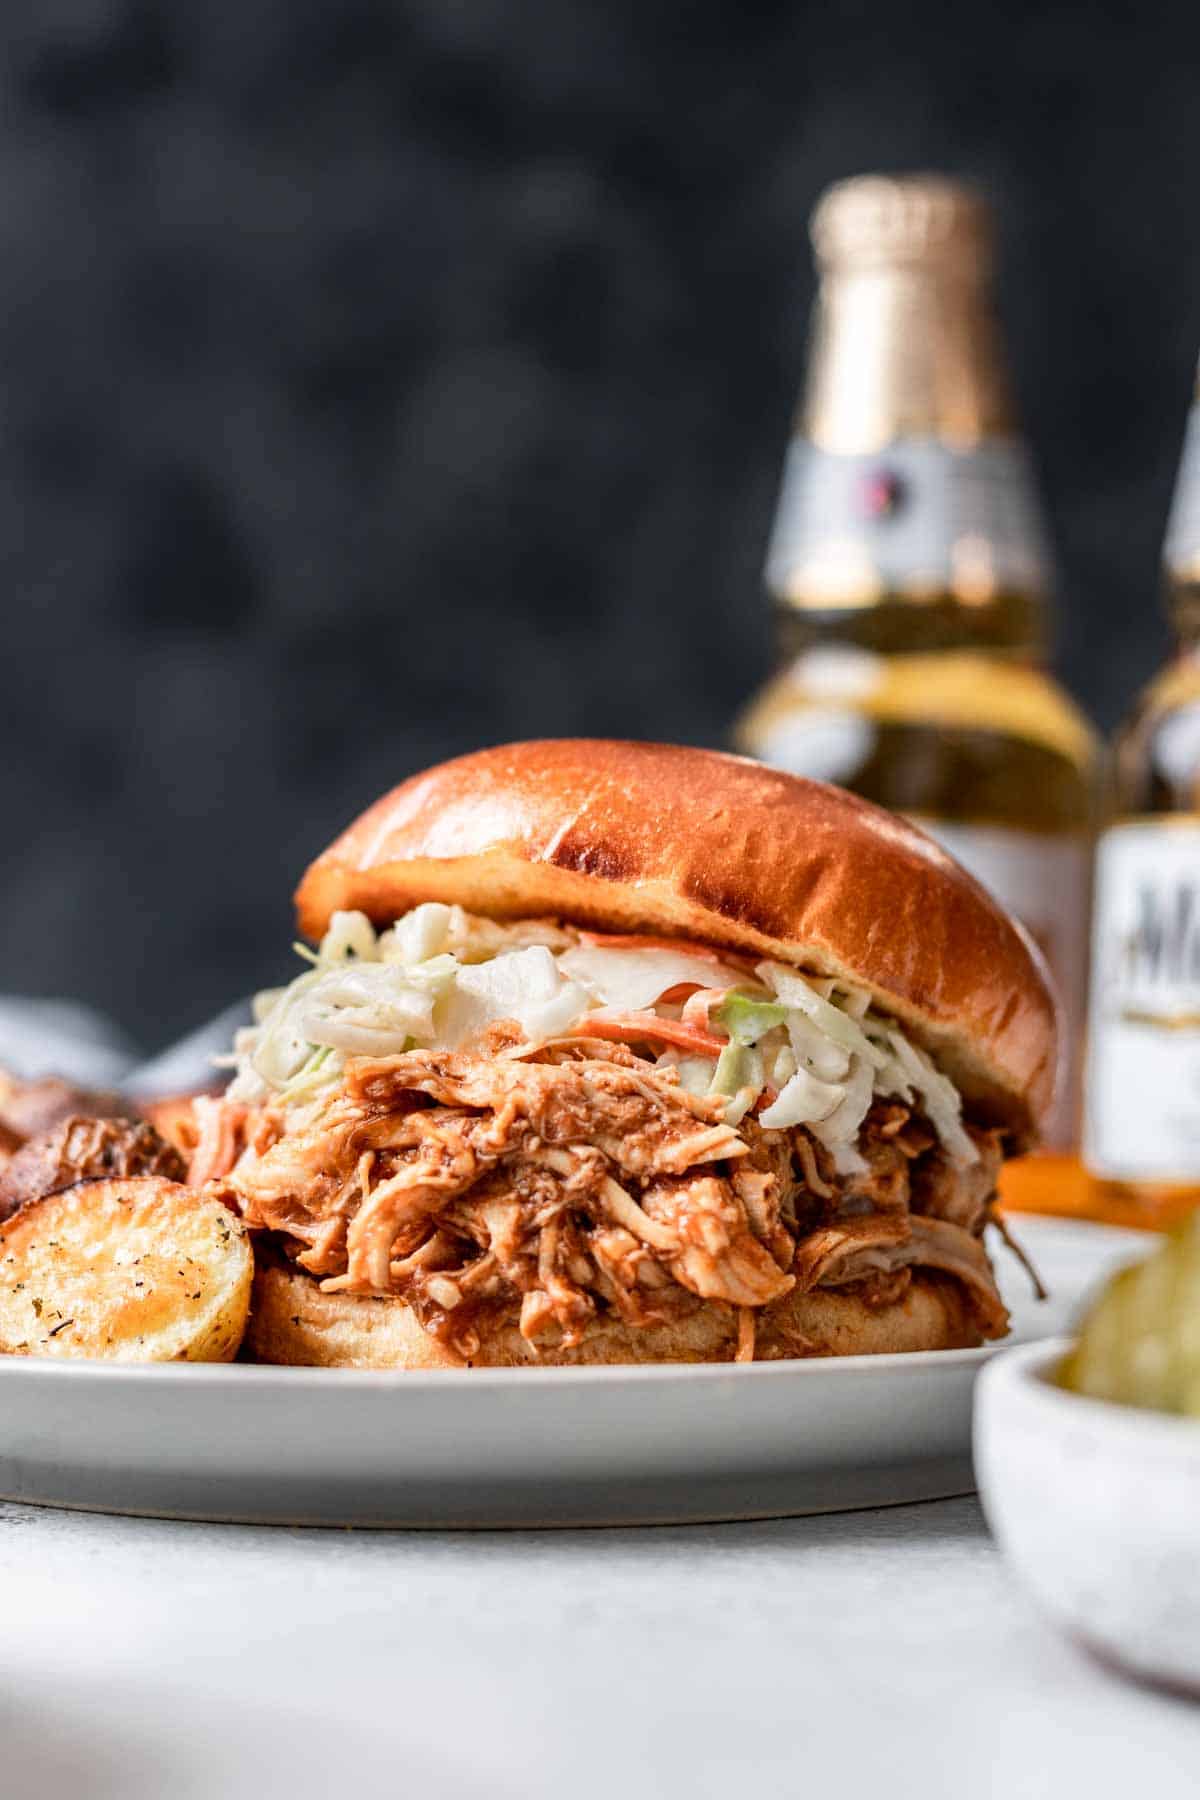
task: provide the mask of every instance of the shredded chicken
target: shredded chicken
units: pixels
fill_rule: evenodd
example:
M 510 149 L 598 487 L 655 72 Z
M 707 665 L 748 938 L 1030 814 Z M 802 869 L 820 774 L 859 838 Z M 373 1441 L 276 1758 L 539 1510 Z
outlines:
M 193 1115 L 198 1134 L 198 1141 L 189 1163 L 189 1178 L 193 1185 L 201 1185 L 228 1172 L 236 1159 L 239 1136 L 246 1118 L 246 1109 L 207 1097 L 199 1097 L 194 1104 Z
M 252 1110 L 246 1106 L 210 1096 L 197 1096 L 191 1103 L 191 1135 L 196 1139 L 189 1155 L 187 1177 L 191 1186 L 201 1186 L 227 1175 L 247 1147 L 259 1153 L 276 1140 L 283 1130 L 283 1121 L 278 1113 L 269 1109 Z
M 469 1354 L 483 1313 L 514 1317 L 527 1341 L 577 1345 L 594 1319 L 607 1312 L 636 1327 L 679 1318 L 706 1302 L 730 1307 L 738 1360 L 754 1358 L 758 1313 L 795 1289 L 854 1286 L 868 1304 L 886 1304 L 902 1293 L 915 1266 L 938 1269 L 964 1283 L 982 1334 L 1002 1334 L 1008 1321 L 981 1241 L 1001 1154 L 999 1133 L 973 1132 L 980 1160 L 968 1170 L 951 1163 L 924 1121 L 894 1101 L 875 1105 L 860 1137 L 863 1171 L 839 1176 L 829 1153 L 801 1128 L 771 1132 L 749 1117 L 736 1128 L 724 1122 L 722 1102 L 685 1091 L 674 1068 L 649 1063 L 621 1044 L 574 1038 L 533 1049 L 500 1025 L 473 1052 L 416 1050 L 385 1059 L 352 1061 L 337 1096 L 304 1113 L 259 1119 L 233 1107 L 203 1115 L 193 1168 L 217 1178 L 252 1226 L 273 1231 L 327 1290 L 402 1296 L 427 1328 Z
M 1002 1134 L 994 1130 L 985 1132 L 976 1130 L 970 1133 L 978 1152 L 978 1161 L 966 1167 L 956 1167 L 944 1157 L 924 1156 L 915 1164 L 912 1181 L 912 1204 L 914 1212 L 925 1213 L 961 1226 L 966 1231 L 978 1236 L 987 1218 L 989 1203 L 993 1196 L 1003 1159 Z

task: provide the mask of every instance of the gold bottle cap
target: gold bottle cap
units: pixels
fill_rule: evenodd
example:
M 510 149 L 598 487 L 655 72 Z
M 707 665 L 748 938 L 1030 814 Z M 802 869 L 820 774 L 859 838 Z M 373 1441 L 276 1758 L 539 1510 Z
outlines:
M 905 176 L 866 175 L 839 182 L 827 190 L 818 203 L 811 220 L 811 235 L 818 262 L 823 270 L 931 263 L 983 275 L 990 270 L 993 236 L 991 210 L 981 193 L 970 185 L 934 174 Z

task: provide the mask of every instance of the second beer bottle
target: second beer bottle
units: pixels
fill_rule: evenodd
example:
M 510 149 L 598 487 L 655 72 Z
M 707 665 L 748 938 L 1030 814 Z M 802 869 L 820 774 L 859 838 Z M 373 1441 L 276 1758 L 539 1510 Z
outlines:
M 862 177 L 829 190 L 813 215 L 812 234 L 820 275 L 808 380 L 789 454 L 766 568 L 777 625 L 779 670 L 738 722 L 738 748 L 791 771 L 836 782 L 923 824 L 1028 926 L 1052 964 L 1068 1011 L 1071 1059 L 1047 1147 L 1073 1157 L 1078 1131 L 1078 1056 L 1085 1002 L 1089 868 L 1098 747 L 1088 723 L 1045 669 L 1049 565 L 1031 471 L 1014 419 L 990 303 L 991 229 L 987 207 L 972 190 L 943 179 Z M 1042 1167 L 1054 1186 L 1078 1173 L 1075 1160 Z
M 1125 1224 L 1165 1226 L 1200 1206 L 1200 384 L 1198 380 L 1164 548 L 1165 589 L 1176 642 L 1170 662 L 1140 698 L 1116 739 L 1106 827 L 1099 846 L 1084 1156 L 1092 1180 L 1089 1211 Z

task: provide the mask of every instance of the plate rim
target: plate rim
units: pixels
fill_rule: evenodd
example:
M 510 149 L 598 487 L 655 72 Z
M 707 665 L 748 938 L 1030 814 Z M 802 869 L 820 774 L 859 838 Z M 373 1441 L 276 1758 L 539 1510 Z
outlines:
M 19 1379 L 21 1375 L 126 1385 L 144 1380 L 258 1388 L 285 1381 L 291 1386 L 400 1386 L 409 1391 L 465 1386 L 470 1388 L 633 1384 L 646 1385 L 712 1381 L 763 1381 L 803 1375 L 902 1372 L 977 1366 L 1003 1350 L 1043 1341 L 1034 1339 L 956 1349 L 783 1359 L 752 1364 L 720 1363 L 669 1363 L 431 1369 L 327 1367 L 307 1365 L 215 1363 L 142 1363 L 25 1356 L 0 1357 L 0 1382 Z

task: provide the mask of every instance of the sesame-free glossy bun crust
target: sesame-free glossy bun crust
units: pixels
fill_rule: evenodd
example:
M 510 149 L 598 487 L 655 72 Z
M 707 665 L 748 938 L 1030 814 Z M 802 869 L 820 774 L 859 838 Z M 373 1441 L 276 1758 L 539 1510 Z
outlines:
M 551 740 L 512 744 L 467 755 L 409 779 L 373 805 L 308 869 L 295 896 L 300 929 L 315 940 L 338 909 L 359 909 L 383 925 L 421 901 L 438 900 L 497 918 L 551 916 L 594 929 L 685 938 L 771 958 L 868 987 L 880 1008 L 903 1022 L 961 1088 L 971 1116 L 1008 1125 L 1018 1146 L 1031 1144 L 1053 1096 L 1058 1060 L 1057 1007 L 1040 957 L 1028 938 L 965 871 L 918 829 L 843 790 L 783 773 L 740 757 L 682 747 L 599 740 Z
M 314 1278 L 281 1262 L 263 1259 L 257 1270 L 246 1348 L 256 1362 L 311 1366 L 412 1369 L 720 1362 L 733 1360 L 737 1339 L 736 1309 L 719 1302 L 702 1303 L 683 1319 L 655 1326 L 630 1327 L 611 1315 L 591 1325 L 576 1348 L 534 1347 L 519 1334 L 516 1312 L 479 1332 L 480 1346 L 470 1363 L 424 1330 L 407 1304 L 399 1299 L 323 1292 Z M 872 1307 L 851 1290 L 816 1290 L 775 1301 L 756 1313 L 756 1361 L 974 1347 L 982 1342 L 963 1286 L 952 1277 L 917 1271 L 900 1301 Z

